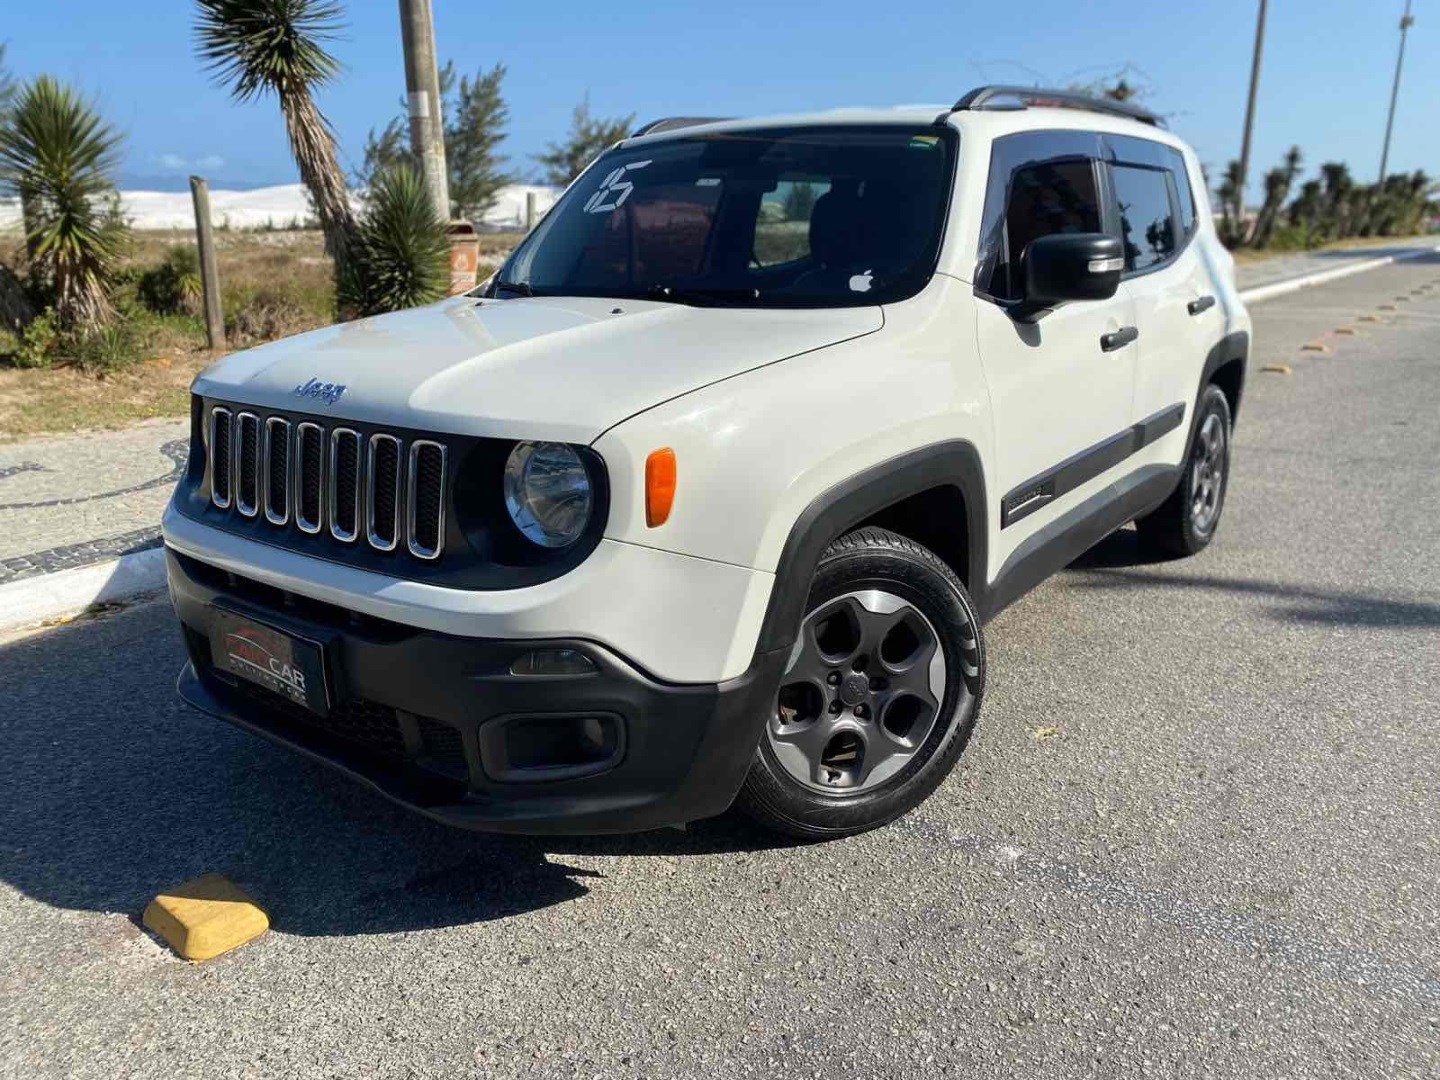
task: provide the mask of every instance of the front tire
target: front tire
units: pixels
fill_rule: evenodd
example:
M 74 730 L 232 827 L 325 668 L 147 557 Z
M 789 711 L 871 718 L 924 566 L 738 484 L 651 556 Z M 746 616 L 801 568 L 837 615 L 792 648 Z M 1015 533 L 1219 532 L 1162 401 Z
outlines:
M 1158 509 L 1135 523 L 1142 542 L 1160 554 L 1177 557 L 1194 555 L 1208 546 L 1218 528 L 1228 484 L 1232 420 L 1228 399 L 1218 386 L 1209 383 L 1201 395 L 1197 407 L 1194 435 L 1176 490 Z
M 928 797 L 950 772 L 973 732 L 984 690 L 985 660 L 981 629 L 969 596 L 955 574 L 933 553 L 903 536 L 866 527 L 838 539 L 823 554 L 811 585 L 805 616 L 752 765 L 736 802 L 740 809 L 763 826 L 796 838 L 816 840 L 845 836 L 881 826 L 906 813 Z

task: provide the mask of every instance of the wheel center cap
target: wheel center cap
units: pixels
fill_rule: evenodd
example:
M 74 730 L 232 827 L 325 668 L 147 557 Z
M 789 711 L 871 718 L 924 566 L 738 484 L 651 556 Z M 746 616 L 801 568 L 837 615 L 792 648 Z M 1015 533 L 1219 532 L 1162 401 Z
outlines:
M 846 678 L 840 689 L 840 699 L 844 705 L 852 707 L 862 702 L 868 696 L 869 686 L 869 679 L 864 674 L 854 673 Z

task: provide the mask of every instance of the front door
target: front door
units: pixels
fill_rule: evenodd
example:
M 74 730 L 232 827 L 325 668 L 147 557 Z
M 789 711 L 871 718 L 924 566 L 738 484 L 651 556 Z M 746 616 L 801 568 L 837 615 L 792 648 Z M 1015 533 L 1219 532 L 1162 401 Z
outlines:
M 1056 233 L 1106 232 L 1099 138 L 1086 132 L 1028 132 L 995 142 L 976 286 L 985 299 L 977 305 L 979 353 L 989 388 L 995 425 L 996 467 L 992 485 L 991 575 L 1020 544 L 1071 510 L 1121 468 L 1129 442 L 1137 355 L 1132 333 L 1136 324 L 1133 300 L 1123 290 L 1109 300 L 1066 303 L 1029 324 L 1012 319 L 1004 304 L 1021 296 L 1021 267 L 1025 246 L 1039 237 Z

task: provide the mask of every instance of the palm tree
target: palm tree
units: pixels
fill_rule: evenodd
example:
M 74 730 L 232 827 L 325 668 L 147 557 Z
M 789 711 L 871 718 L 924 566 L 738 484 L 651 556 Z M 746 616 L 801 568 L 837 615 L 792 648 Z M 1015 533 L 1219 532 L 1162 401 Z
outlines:
M 1223 179 L 1216 192 L 1222 215 L 1218 230 L 1222 241 L 1228 249 L 1238 247 L 1243 240 L 1244 234 L 1243 195 L 1241 188 L 1240 162 L 1232 159 L 1227 165 Z
M 1292 146 L 1285 155 L 1281 166 L 1266 173 L 1264 180 L 1265 198 L 1257 217 L 1250 241 L 1255 248 L 1267 247 L 1271 239 L 1282 208 L 1289 197 L 1290 191 L 1301 170 L 1303 156 L 1298 146 Z
M 25 241 L 32 282 L 52 298 L 57 319 L 62 328 L 88 331 L 107 321 L 113 313 L 108 294 L 110 278 L 123 238 L 123 228 L 107 210 L 115 188 L 111 179 L 121 138 L 74 90 L 49 76 L 41 76 L 22 88 L 0 130 L 0 190 L 18 193 L 24 210 Z
M 328 250 L 335 261 L 337 278 L 343 276 L 347 254 L 356 226 L 343 172 L 338 162 L 334 132 L 314 101 L 314 91 L 338 75 L 339 65 L 323 44 L 335 37 L 340 25 L 341 8 L 329 0 L 197 0 L 197 53 L 220 84 L 227 85 L 238 100 L 247 102 L 270 92 L 278 98 L 285 120 L 291 149 L 303 182 L 311 193 Z

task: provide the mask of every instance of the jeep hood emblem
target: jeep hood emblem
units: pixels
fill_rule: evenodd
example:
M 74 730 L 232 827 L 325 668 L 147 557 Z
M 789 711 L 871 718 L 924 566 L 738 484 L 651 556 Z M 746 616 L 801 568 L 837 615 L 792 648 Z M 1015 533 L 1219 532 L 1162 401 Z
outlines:
M 306 382 L 295 387 L 291 394 L 297 397 L 318 400 L 327 406 L 332 405 L 343 395 L 347 387 L 343 384 L 322 382 L 316 378 L 312 377 Z

